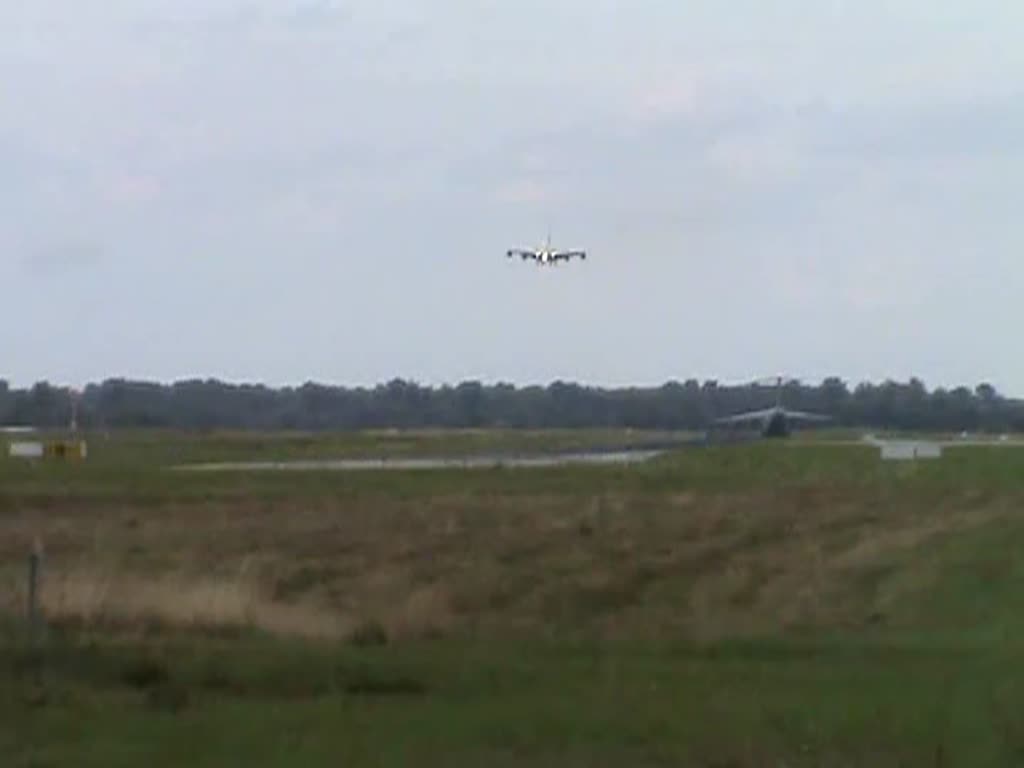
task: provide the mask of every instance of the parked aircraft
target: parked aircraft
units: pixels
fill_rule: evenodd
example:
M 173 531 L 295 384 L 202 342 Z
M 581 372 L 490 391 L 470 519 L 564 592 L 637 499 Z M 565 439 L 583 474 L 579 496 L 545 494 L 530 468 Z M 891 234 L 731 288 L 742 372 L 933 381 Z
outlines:
M 788 437 L 791 433 L 793 422 L 821 422 L 830 421 L 830 416 L 788 409 L 783 407 L 781 400 L 783 388 L 783 377 L 776 377 L 775 381 L 777 388 L 776 402 L 772 407 L 740 413 L 716 419 L 715 424 L 732 425 L 750 424 L 757 427 L 763 437 L 770 438 Z

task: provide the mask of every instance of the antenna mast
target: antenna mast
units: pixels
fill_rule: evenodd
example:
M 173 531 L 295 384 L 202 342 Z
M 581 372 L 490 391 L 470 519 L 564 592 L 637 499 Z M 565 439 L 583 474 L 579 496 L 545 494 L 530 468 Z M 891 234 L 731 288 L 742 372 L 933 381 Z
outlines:
M 72 434 L 77 434 L 78 430 L 78 411 L 80 394 L 76 389 L 72 388 L 70 390 L 71 408 L 71 415 L 70 430 Z

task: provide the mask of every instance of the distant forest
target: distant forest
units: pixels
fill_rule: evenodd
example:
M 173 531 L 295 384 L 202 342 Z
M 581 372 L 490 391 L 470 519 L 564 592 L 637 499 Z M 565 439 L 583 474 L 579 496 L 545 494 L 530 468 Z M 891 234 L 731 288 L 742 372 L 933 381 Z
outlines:
M 715 417 L 775 404 L 778 389 L 754 384 L 725 386 L 713 381 L 673 381 L 654 388 L 599 388 L 558 381 L 546 386 L 485 385 L 475 381 L 433 388 L 398 379 L 370 388 L 345 388 L 313 384 L 282 388 L 231 384 L 213 380 L 191 380 L 168 384 L 114 379 L 88 386 L 78 397 L 78 424 L 83 429 L 139 427 L 199 430 L 222 429 L 281 430 L 351 430 L 373 428 L 464 428 L 468 427 L 706 429 Z M 788 408 L 830 414 L 836 426 L 863 428 L 948 431 L 1024 431 L 1024 401 L 1004 397 L 989 384 L 929 391 L 921 381 L 848 384 L 834 377 L 812 385 L 791 381 L 782 388 L 782 403 Z M 0 424 L 62 429 L 71 422 L 72 392 L 43 382 L 26 389 L 15 389 L 0 379 Z

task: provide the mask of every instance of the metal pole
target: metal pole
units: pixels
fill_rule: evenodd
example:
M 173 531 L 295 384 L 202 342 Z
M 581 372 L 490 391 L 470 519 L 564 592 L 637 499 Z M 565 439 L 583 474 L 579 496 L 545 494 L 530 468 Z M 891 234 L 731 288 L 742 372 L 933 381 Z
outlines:
M 43 684 L 43 613 L 41 605 L 42 551 L 41 543 L 36 539 L 29 557 L 28 589 L 27 614 L 30 655 L 33 680 L 36 687 L 41 688 Z
M 37 540 L 29 557 L 29 572 L 27 618 L 31 644 L 35 648 L 40 642 L 42 620 L 40 602 L 40 585 L 42 566 L 42 551 L 41 546 Z

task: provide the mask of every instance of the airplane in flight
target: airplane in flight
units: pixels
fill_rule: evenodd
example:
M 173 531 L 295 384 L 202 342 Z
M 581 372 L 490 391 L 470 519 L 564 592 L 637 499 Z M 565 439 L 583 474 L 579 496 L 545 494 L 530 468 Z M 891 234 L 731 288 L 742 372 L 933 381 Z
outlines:
M 775 377 L 777 389 L 776 402 L 772 407 L 732 415 L 716 419 L 715 424 L 732 425 L 739 425 L 749 423 L 757 426 L 763 438 L 779 438 L 788 437 L 792 431 L 792 423 L 801 421 L 810 422 L 823 422 L 830 421 L 831 417 L 825 415 L 793 410 L 784 408 L 781 401 L 783 386 L 783 377 Z
M 578 249 L 560 250 L 551 247 L 550 231 L 544 243 L 539 249 L 509 249 L 506 257 L 511 258 L 518 255 L 523 260 L 533 259 L 540 266 L 551 266 L 556 264 L 560 261 L 569 261 L 575 257 L 585 260 L 587 256 L 586 251 Z

